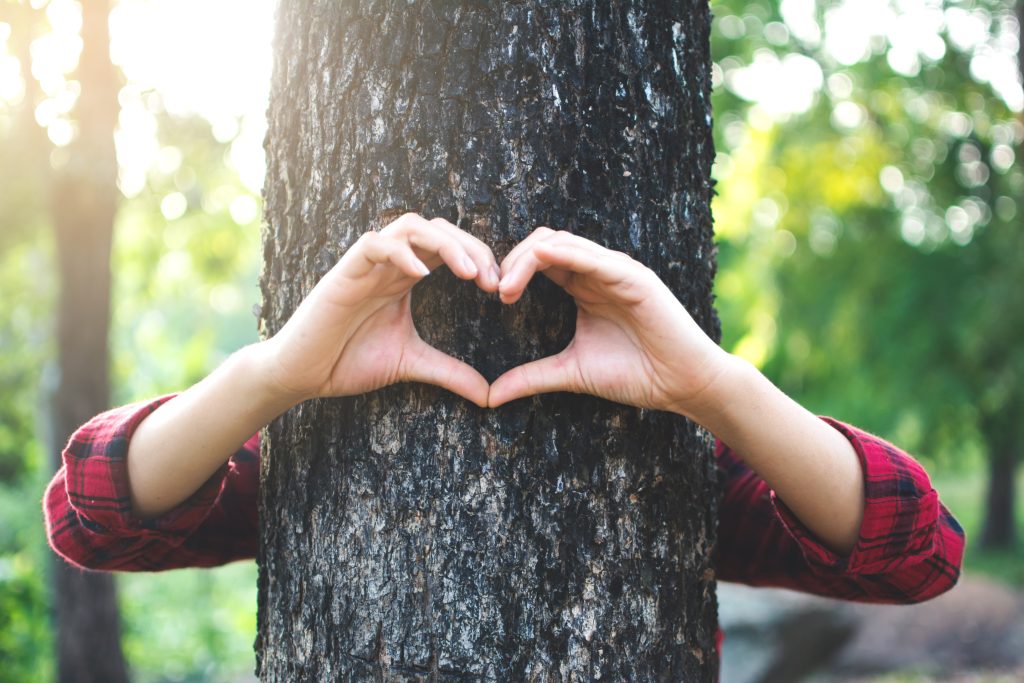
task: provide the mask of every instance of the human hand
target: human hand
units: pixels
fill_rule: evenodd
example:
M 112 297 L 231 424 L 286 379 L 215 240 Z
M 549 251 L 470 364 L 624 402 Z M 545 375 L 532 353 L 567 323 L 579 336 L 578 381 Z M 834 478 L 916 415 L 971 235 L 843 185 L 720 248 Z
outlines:
M 407 213 L 377 233 L 372 231 L 361 236 L 306 297 L 283 328 L 266 342 L 268 375 L 271 386 L 295 403 L 309 398 L 353 395 L 367 392 L 401 381 L 416 381 L 439 385 L 481 406 L 487 405 L 488 383 L 474 368 L 426 344 L 417 334 L 410 311 L 412 286 L 444 262 L 459 279 L 474 280 L 483 291 L 494 292 L 498 289 L 499 273 L 492 251 L 480 241 L 442 218 L 430 220 Z
M 710 388 L 727 367 L 730 357 L 698 327 L 679 301 L 652 271 L 623 253 L 611 251 L 581 237 L 541 227 L 513 249 L 501 264 L 500 298 L 506 305 L 518 301 L 533 275 L 540 271 L 567 291 L 576 301 L 578 311 L 575 337 L 561 353 L 508 370 L 491 385 L 488 405 L 494 408 L 514 399 L 543 392 L 564 391 L 590 394 L 634 406 L 679 412 L 692 418 L 710 407 Z

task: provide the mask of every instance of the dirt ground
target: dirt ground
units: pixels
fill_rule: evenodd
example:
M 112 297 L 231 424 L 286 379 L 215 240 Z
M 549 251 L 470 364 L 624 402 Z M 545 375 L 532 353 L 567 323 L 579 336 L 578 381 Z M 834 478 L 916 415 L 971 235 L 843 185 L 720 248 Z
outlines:
M 994 671 L 952 674 L 946 677 L 923 674 L 908 673 L 851 678 L 847 677 L 817 677 L 808 683 L 1021 683 L 1024 679 L 1024 668 L 1020 668 L 1015 671 Z
M 859 623 L 854 639 L 844 647 L 829 671 L 830 676 L 813 679 L 832 683 L 848 683 L 870 681 L 878 683 L 913 683 L 929 681 L 948 683 L 1024 683 L 1024 595 L 1016 590 L 985 578 L 965 575 L 952 591 L 927 603 L 913 606 L 884 606 L 858 605 L 851 608 Z

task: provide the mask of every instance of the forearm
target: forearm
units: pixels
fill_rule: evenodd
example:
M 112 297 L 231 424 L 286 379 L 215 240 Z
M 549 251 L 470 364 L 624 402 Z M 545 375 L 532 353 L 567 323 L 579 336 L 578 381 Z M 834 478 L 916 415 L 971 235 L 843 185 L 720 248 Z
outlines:
M 789 398 L 751 365 L 732 356 L 724 370 L 702 398 L 701 407 L 688 415 L 730 446 L 776 493 L 802 522 L 827 545 L 837 552 L 848 555 L 858 539 L 864 509 L 863 472 L 857 455 L 849 441 L 836 430 Z
M 193 494 L 248 438 L 297 401 L 283 396 L 268 386 L 264 369 L 265 345 L 258 344 L 246 347 L 234 354 L 206 378 L 161 406 L 140 424 L 131 439 L 126 460 L 134 514 L 144 518 L 155 517 L 170 510 Z

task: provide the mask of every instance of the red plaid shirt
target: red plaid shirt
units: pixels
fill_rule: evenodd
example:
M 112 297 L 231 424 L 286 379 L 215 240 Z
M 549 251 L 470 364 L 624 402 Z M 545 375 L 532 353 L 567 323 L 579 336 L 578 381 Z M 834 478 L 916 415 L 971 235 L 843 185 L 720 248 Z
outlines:
M 907 603 L 929 599 L 951 588 L 959 577 L 965 537 L 958 523 L 938 499 L 923 468 L 908 455 L 877 437 L 827 418 L 853 445 L 863 466 L 866 504 L 858 542 L 849 556 L 841 556 L 820 543 L 734 452 L 720 442 L 715 449 L 724 492 L 720 510 L 719 544 L 715 550 L 718 579 L 755 585 L 784 587 L 849 600 L 869 602 Z M 169 396 L 157 400 L 117 408 L 95 417 L 74 434 L 63 454 L 64 464 L 45 492 L 44 509 L 49 540 L 54 549 L 72 564 L 96 570 L 154 571 L 182 567 L 206 567 L 255 556 L 257 545 L 258 436 L 253 436 L 196 493 L 172 511 L 156 519 L 142 521 L 132 515 L 126 469 L 127 445 L 136 426 Z

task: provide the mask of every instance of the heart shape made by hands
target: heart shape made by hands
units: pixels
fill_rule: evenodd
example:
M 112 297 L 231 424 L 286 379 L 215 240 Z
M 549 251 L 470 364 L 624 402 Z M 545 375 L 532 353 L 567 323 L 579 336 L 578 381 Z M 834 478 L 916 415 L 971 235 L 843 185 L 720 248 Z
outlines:
M 489 247 L 446 221 L 407 215 L 380 231 L 363 235 L 302 302 L 282 329 L 269 340 L 275 385 L 297 398 L 355 395 L 400 381 L 426 382 L 448 389 L 482 406 L 496 407 L 519 397 L 555 391 L 586 393 L 633 406 L 676 411 L 703 392 L 723 370 L 726 354 L 702 331 L 672 293 L 651 270 L 621 252 L 612 251 L 579 236 L 540 227 L 512 249 L 497 268 Z M 423 277 L 443 263 L 456 278 L 475 281 L 482 292 L 498 293 L 498 299 Z M 508 333 L 501 344 L 490 343 L 494 335 L 483 326 L 498 320 Z M 527 287 L 539 272 L 543 275 L 526 297 Z M 411 294 L 418 282 L 416 305 Z
M 664 410 L 679 410 L 681 401 L 700 394 L 721 371 L 724 352 L 695 323 L 680 302 L 652 271 L 623 253 L 608 250 L 582 237 L 541 228 L 514 248 L 502 263 L 498 300 L 468 288 L 458 288 L 437 278 L 425 282 L 415 304 L 416 320 L 428 322 L 422 329 L 424 340 L 451 356 L 464 358 L 488 385 L 487 406 L 495 407 L 517 398 L 553 391 L 585 393 L 627 404 Z M 501 343 L 491 343 L 493 325 L 502 327 Z

